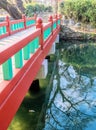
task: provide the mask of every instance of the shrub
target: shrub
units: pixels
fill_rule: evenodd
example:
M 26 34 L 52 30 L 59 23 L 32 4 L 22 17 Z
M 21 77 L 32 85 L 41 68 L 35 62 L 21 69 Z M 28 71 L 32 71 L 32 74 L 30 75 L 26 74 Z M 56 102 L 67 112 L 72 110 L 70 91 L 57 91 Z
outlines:
M 78 21 L 85 23 L 89 23 L 95 26 L 96 26 L 96 0 L 69 0 L 65 2 L 62 2 L 60 5 L 60 9 L 61 13 L 69 17 L 74 17 L 75 20 Z
M 38 13 L 47 11 L 48 12 L 52 12 L 52 7 L 50 6 L 46 6 L 37 4 L 33 4 L 31 3 L 25 6 L 26 10 L 25 12 L 27 16 L 33 16 L 34 13 Z

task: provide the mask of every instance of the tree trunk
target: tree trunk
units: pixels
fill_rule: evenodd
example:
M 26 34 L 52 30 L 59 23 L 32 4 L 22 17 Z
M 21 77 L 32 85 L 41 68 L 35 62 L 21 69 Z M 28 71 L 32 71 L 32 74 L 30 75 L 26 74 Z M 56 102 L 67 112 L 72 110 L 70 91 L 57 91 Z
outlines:
M 0 0 L 0 7 L 7 11 L 14 19 L 21 19 L 22 18 L 22 14 L 19 12 L 17 8 L 8 2 L 6 1 L 8 0 Z
M 22 0 L 15 0 L 15 1 L 17 5 L 19 10 L 24 14 L 25 12 L 25 8 L 24 8 Z
M 55 14 L 59 13 L 58 12 L 58 0 L 55 0 Z
M 23 1 L 27 4 L 32 2 L 32 0 L 25 0 Z

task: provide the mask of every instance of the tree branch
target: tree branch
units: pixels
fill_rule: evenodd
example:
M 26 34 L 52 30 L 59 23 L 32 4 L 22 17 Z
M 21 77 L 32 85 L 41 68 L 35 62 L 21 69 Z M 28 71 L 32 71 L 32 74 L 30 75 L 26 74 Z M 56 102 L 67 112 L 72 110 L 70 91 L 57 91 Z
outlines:
M 15 6 L 11 5 L 8 1 L 7 3 L 7 0 L 1 0 L 0 3 L 0 7 L 7 11 L 14 19 L 21 19 L 22 17 L 22 15 Z

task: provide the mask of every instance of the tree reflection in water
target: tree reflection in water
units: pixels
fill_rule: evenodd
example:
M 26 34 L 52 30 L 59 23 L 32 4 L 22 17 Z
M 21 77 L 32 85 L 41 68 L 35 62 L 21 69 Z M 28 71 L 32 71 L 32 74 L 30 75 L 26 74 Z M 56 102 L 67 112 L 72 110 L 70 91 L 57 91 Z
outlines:
M 93 75 L 93 71 L 95 72 L 96 68 L 95 67 L 96 61 L 96 49 L 93 45 L 93 51 L 92 48 L 92 44 L 91 47 L 86 46 L 84 50 L 80 44 L 80 46 L 76 48 L 76 44 L 75 47 L 71 48 L 70 47 L 61 51 L 60 50 L 60 55 L 58 63 L 57 71 L 54 77 L 53 83 L 53 87 L 51 92 L 46 112 L 45 123 L 45 128 L 42 130 L 95 130 L 96 128 L 95 123 L 96 125 L 96 78 L 94 74 Z M 92 65 L 95 69 L 95 70 L 91 71 L 92 69 Z M 89 61 L 89 57 L 91 58 Z

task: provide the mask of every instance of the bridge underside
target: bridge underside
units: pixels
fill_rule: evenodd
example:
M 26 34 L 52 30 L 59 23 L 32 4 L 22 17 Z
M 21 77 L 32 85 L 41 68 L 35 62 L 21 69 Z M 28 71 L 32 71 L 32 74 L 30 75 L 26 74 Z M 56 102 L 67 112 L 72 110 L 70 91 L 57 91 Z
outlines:
M 30 59 L 28 60 L 20 72 L 18 68 L 17 71 L 16 69 L 17 73 L 14 78 L 13 81 L 8 82 L 8 81 L 5 82 L 6 86 L 6 87 L 3 93 L 0 94 L 1 96 L 2 101 L 0 107 L 0 117 L 3 117 L 1 118 L 0 119 L 0 130 L 6 130 L 11 121 L 19 107 L 30 86 L 32 82 L 35 78 L 37 74 L 40 69 L 42 63 L 44 59 L 47 55 L 52 45 L 56 39 L 58 32 L 59 34 L 59 29 L 57 29 L 53 34 L 53 35 L 48 38 L 43 47 L 43 50 L 40 49 L 42 48 L 38 48 L 36 52 L 37 53 L 32 54 Z M 14 85 L 14 81 L 18 78 L 19 78 L 18 83 L 17 81 Z M 6 98 L 3 99 L 4 95 L 5 95 L 7 94 Z M 11 93 L 8 93 L 10 88 L 12 88 L 10 92 Z

